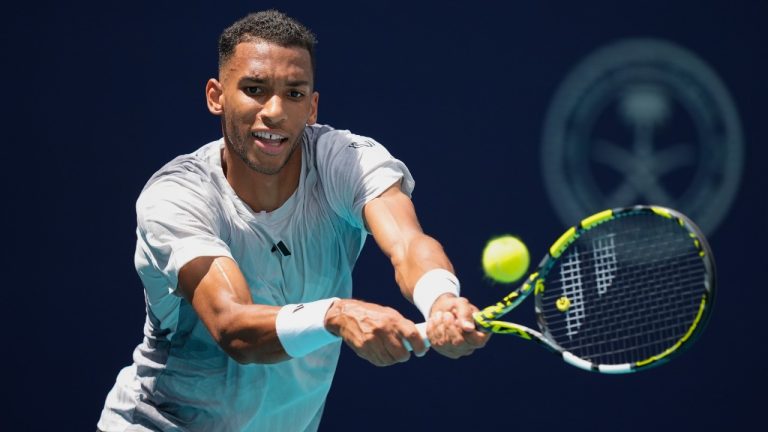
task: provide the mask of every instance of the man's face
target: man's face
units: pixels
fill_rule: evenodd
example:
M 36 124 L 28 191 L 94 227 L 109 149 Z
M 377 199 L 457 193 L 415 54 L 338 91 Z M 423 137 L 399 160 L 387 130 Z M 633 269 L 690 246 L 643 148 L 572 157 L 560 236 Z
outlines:
M 313 91 L 313 75 L 310 57 L 307 50 L 297 47 L 284 47 L 263 41 L 254 41 L 237 44 L 233 57 L 220 70 L 221 94 L 219 100 L 225 138 L 231 149 L 243 162 L 253 170 L 263 174 L 275 175 L 287 164 L 299 144 L 305 125 L 315 123 L 317 116 L 318 93 Z

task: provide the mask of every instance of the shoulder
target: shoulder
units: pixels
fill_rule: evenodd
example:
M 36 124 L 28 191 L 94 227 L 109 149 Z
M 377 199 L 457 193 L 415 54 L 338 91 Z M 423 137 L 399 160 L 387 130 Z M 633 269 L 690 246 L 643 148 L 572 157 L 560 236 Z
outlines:
M 339 165 L 349 168 L 349 163 L 354 165 L 361 162 L 387 159 L 391 157 L 387 149 L 374 139 L 370 137 L 354 133 L 348 130 L 334 129 L 327 126 L 321 126 L 310 129 L 311 140 L 308 145 L 311 160 L 321 171 Z
M 180 155 L 167 163 L 152 175 L 145 185 L 143 190 L 150 188 L 155 184 L 161 182 L 177 182 L 181 183 L 190 182 L 198 182 L 210 179 L 214 176 L 214 168 L 211 155 L 220 145 L 220 141 L 215 141 L 205 145 L 194 152 L 189 154 Z
M 347 148 L 362 148 L 373 147 L 381 145 L 373 139 L 362 135 L 355 134 L 348 130 L 336 129 L 326 125 L 317 125 L 309 127 L 309 132 L 313 141 L 319 149 L 327 151 L 336 149 Z
M 179 156 L 169 162 L 152 175 L 145 185 L 137 201 L 137 210 L 140 214 L 164 204 L 170 204 L 182 208 L 209 206 L 211 197 L 215 196 L 216 184 L 216 173 L 210 159 L 210 153 L 216 149 L 219 143 L 217 140 L 204 146 L 192 153 Z

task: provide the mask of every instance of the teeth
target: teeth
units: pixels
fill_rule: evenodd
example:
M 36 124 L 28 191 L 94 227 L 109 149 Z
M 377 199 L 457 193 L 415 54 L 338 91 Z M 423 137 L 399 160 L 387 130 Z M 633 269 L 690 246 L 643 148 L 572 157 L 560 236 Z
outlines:
M 267 132 L 254 132 L 252 135 L 257 138 L 261 138 L 269 140 L 283 140 L 285 137 Z

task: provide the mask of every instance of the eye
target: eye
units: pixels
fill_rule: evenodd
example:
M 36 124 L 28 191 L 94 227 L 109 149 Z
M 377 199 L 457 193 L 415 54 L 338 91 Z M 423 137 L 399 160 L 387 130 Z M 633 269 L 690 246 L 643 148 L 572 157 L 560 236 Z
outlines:
M 288 92 L 289 97 L 290 97 L 294 99 L 299 99 L 303 97 L 304 95 L 305 94 L 297 90 L 292 90 Z
M 263 93 L 263 89 L 261 87 L 255 86 L 249 86 L 244 88 L 245 93 L 249 95 L 259 95 Z

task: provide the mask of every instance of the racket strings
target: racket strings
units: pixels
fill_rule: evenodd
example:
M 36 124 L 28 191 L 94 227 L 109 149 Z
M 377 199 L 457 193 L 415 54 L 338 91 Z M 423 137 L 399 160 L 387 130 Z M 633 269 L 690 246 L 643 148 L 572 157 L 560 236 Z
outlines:
M 679 298 L 691 300 L 691 292 L 699 292 L 701 287 L 702 278 L 699 269 L 690 269 L 689 271 L 677 273 L 667 288 L 665 292 L 664 300 L 672 300 Z M 613 314 L 621 315 L 625 317 L 629 310 L 638 310 L 636 299 L 631 297 L 611 296 L 604 299 L 599 305 L 602 309 L 609 309 Z M 562 315 L 561 311 L 552 310 L 544 316 L 550 318 L 556 318 Z M 563 294 L 569 293 L 574 289 L 572 285 L 565 285 L 562 289 Z M 655 282 L 652 278 L 642 280 L 638 280 L 637 283 L 651 284 Z M 573 302 L 577 298 L 584 298 L 583 292 L 579 292 L 579 297 L 573 296 L 570 297 Z M 650 298 L 658 301 L 659 296 Z M 579 309 L 583 310 L 583 301 Z M 571 309 L 567 312 L 570 314 L 574 309 Z M 628 283 L 619 280 L 618 283 Z M 588 297 L 587 301 L 593 300 Z
M 700 292 L 701 276 L 700 272 L 694 269 L 686 272 L 683 277 L 677 276 L 674 280 L 674 284 L 667 293 L 665 297 L 669 300 L 674 300 L 676 297 L 682 300 L 692 300 L 691 291 Z M 638 309 L 636 304 L 630 298 L 614 296 L 613 300 L 607 299 L 600 304 L 601 309 L 608 309 L 615 314 L 627 318 L 632 310 L 640 313 L 644 311 Z M 563 313 L 555 309 L 551 310 L 544 314 L 544 317 L 553 322 L 557 320 Z M 657 297 L 657 301 L 663 304 Z
M 623 321 L 620 326 L 614 323 L 604 321 L 603 323 L 594 324 L 589 328 L 594 332 L 596 332 L 609 340 L 615 340 L 609 337 L 614 333 L 624 333 L 637 334 L 639 330 L 649 328 L 649 323 L 656 324 L 673 319 L 679 325 L 679 315 L 695 316 L 699 308 L 699 304 L 692 303 L 687 301 L 681 301 L 677 304 L 665 306 L 661 305 L 656 309 L 657 317 L 649 319 L 648 316 L 636 311 L 629 310 L 625 308 L 629 312 L 617 312 L 624 313 Z M 570 346 L 574 350 L 591 344 L 594 342 L 587 338 L 580 338 Z M 568 331 L 563 331 L 551 330 L 550 334 L 558 340 L 568 336 Z M 577 345 L 579 340 L 588 342 L 582 345 Z
M 615 220 L 585 233 L 565 252 L 551 272 L 553 278 L 547 281 L 545 291 L 539 300 L 540 318 L 547 334 L 559 345 L 573 354 L 599 364 L 620 364 L 640 361 L 664 352 L 686 335 L 698 316 L 702 297 L 706 291 L 706 270 L 698 250 L 688 232 L 673 220 L 652 216 L 634 216 Z M 564 296 L 571 303 L 566 311 L 557 310 L 555 302 Z
M 630 347 L 626 347 L 622 349 L 617 349 L 614 351 L 606 351 L 600 354 L 609 357 L 613 356 L 624 357 L 631 350 L 639 350 L 648 352 L 653 354 L 643 358 L 641 360 L 653 357 L 653 355 L 658 354 L 655 350 L 656 346 L 660 344 L 668 346 L 672 346 L 680 339 L 675 335 L 669 337 L 657 339 L 649 340 L 644 343 L 642 341 L 635 343 Z M 601 364 L 611 364 L 632 363 L 632 361 L 625 361 L 627 362 L 609 363 L 598 363 Z
M 623 342 L 641 340 L 643 335 L 649 335 L 649 332 L 661 332 L 679 329 L 680 323 L 677 317 L 668 317 L 653 321 L 652 325 L 644 324 L 632 326 L 623 326 L 620 328 L 612 328 L 614 336 L 610 339 L 614 346 L 618 346 Z M 626 344 L 611 351 L 601 351 L 599 355 L 608 355 L 638 349 L 646 346 L 639 344 Z M 579 345 L 570 346 L 568 350 L 572 352 L 582 350 L 594 346 L 594 341 L 585 341 L 586 343 Z M 692 314 L 696 314 L 700 310 L 699 306 L 682 308 L 679 310 Z M 658 338 L 652 343 L 662 343 L 668 340 L 678 340 L 679 338 L 675 331 L 671 339 Z M 663 325 L 668 321 L 668 325 Z
M 567 335 L 572 337 L 575 333 L 573 328 L 578 327 L 585 316 L 585 303 L 594 300 L 589 299 L 585 301 L 583 288 L 582 277 L 574 274 L 580 274 L 580 268 L 567 262 L 561 268 L 569 267 L 565 272 L 566 277 L 552 281 L 561 287 L 560 293 L 569 299 L 571 305 L 566 318 Z M 673 273 L 672 280 L 665 297 L 672 301 L 676 296 L 686 300 L 691 300 L 691 291 L 700 291 L 701 273 L 698 268 L 693 268 L 688 271 L 683 270 Z M 636 303 L 625 296 L 612 296 L 605 299 L 600 305 L 603 309 L 609 309 L 612 314 L 620 315 L 625 319 L 631 318 L 631 312 L 638 309 Z M 598 296 L 605 294 L 611 282 L 615 279 L 615 275 L 603 276 L 596 270 L 596 287 Z M 646 278 L 632 275 L 640 272 L 628 269 L 623 272 L 622 278 L 634 279 L 635 283 L 649 284 L 654 283 L 653 276 Z M 544 315 L 548 321 L 556 321 L 563 313 L 556 310 Z M 618 283 L 628 284 L 627 281 L 619 280 Z M 600 329 L 598 325 L 593 325 L 592 329 Z M 639 317 L 646 318 L 648 311 L 643 311 L 647 314 Z M 672 308 L 669 312 L 675 311 Z M 650 298 L 660 298 L 656 296 Z
M 650 350 L 646 349 L 649 345 L 648 340 L 656 340 L 659 344 L 663 344 L 670 338 L 679 339 L 687 330 L 698 309 L 697 305 L 683 300 L 680 305 L 670 304 L 673 299 L 667 299 L 668 303 L 661 302 L 649 303 L 642 306 L 643 310 L 627 311 L 611 311 L 612 314 L 626 314 L 620 321 L 595 318 L 595 312 L 591 312 L 589 327 L 576 337 L 569 336 L 569 343 L 566 349 L 573 352 L 579 352 L 580 356 L 590 358 L 595 362 L 604 363 L 623 363 L 649 357 L 666 349 L 668 345 L 661 345 Z M 607 355 L 618 352 L 627 353 L 625 357 L 608 359 Z

